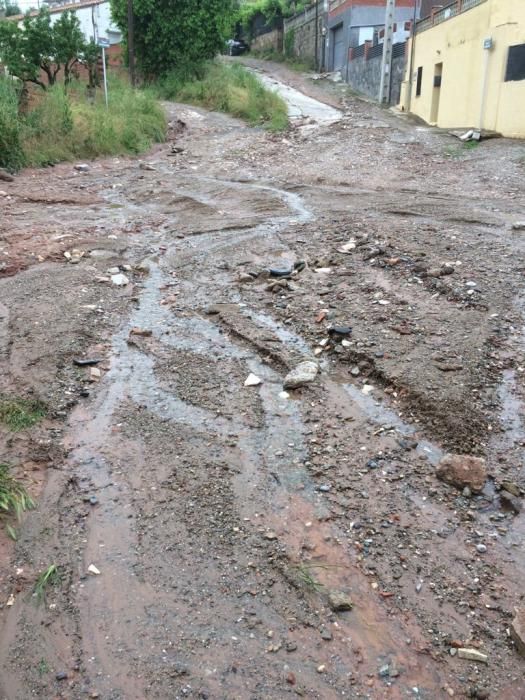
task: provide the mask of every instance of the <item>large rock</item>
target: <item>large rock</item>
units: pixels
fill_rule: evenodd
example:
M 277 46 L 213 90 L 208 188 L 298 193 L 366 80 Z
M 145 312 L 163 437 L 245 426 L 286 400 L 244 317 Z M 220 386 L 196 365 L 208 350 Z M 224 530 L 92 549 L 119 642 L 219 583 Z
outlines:
M 328 593 L 328 602 L 329 606 L 332 610 L 336 612 L 343 611 L 347 611 L 352 609 L 353 605 L 351 598 L 344 592 L 334 590 Z
M 516 645 L 517 650 L 521 655 L 525 657 L 525 608 L 521 609 L 516 609 L 516 613 L 510 628 L 511 636 Z
M 462 489 L 468 486 L 473 492 L 478 492 L 482 490 L 485 484 L 487 477 L 487 473 L 486 464 L 484 459 L 467 455 L 446 455 L 439 463 L 436 470 L 437 477 L 443 481 Z
M 304 361 L 287 374 L 284 380 L 284 388 L 292 389 L 300 387 L 315 380 L 318 372 L 318 364 L 312 361 Z

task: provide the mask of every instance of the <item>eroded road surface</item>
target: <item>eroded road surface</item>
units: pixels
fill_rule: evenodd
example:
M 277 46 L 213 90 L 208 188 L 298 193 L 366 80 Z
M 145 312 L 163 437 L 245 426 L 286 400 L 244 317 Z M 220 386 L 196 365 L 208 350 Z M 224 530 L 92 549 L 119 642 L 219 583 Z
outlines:
M 525 516 L 521 508 L 525 477 L 524 381 L 525 371 L 525 232 L 511 227 L 524 219 L 524 143 L 493 140 L 468 150 L 453 138 L 410 123 L 367 103 L 347 97 L 333 122 L 336 96 L 270 65 L 269 76 L 309 95 L 319 116 L 303 113 L 286 135 L 271 135 L 224 116 L 181 105 L 167 105 L 173 126 L 169 142 L 140 159 L 100 159 L 82 173 L 68 163 L 43 171 L 26 171 L 1 187 L 1 393 L 45 401 L 48 416 L 30 430 L 12 433 L 2 426 L 3 456 L 37 499 L 37 508 L 24 516 L 14 543 L 1 532 L 0 699 L 52 698 L 120 700 L 194 698 L 226 699 L 337 698 L 483 698 L 517 700 L 525 698 L 525 662 L 508 633 L 516 610 L 525 605 Z M 482 493 L 458 489 L 436 478 L 436 466 L 446 452 L 485 457 L 489 476 Z M 283 378 L 297 363 L 314 358 L 321 370 L 313 383 L 283 392 Z M 54 563 L 60 573 L 39 601 L 32 593 L 38 576 Z M 295 269 L 289 277 L 270 277 L 269 269 Z M 478 652 L 478 661 L 462 657 L 457 648 Z M 77 367 L 75 359 L 99 360 L 93 367 Z M 249 373 L 262 381 L 245 387 Z

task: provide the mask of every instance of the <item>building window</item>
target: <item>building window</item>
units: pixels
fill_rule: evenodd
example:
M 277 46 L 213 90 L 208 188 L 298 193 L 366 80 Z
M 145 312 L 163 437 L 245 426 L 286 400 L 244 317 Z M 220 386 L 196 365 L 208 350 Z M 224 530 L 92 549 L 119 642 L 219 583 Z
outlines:
M 505 77 L 505 81 L 512 81 L 525 80 L 525 44 L 509 46 L 507 65 Z
M 416 97 L 420 96 L 421 94 L 422 85 L 423 67 L 418 67 L 417 71 L 416 92 Z

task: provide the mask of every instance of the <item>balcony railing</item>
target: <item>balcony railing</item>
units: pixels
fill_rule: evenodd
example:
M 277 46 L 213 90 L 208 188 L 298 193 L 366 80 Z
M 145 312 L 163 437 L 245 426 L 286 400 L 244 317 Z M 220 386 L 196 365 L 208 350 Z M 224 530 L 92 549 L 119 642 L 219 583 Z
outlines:
M 433 11 L 430 16 L 419 21 L 416 25 L 416 34 L 426 30 L 473 8 L 487 1 L 488 0 L 453 0 L 455 1 L 442 8 Z

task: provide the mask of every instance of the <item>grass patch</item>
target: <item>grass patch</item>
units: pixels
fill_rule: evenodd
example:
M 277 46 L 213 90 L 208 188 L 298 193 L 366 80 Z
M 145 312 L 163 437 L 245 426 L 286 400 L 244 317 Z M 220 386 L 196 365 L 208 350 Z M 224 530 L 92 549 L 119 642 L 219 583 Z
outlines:
M 21 132 L 21 126 L 18 116 L 18 96 L 10 81 L 0 78 L 0 167 L 16 170 L 24 164 L 25 159 L 22 147 Z
M 0 464 L 0 510 L 7 514 L 14 514 L 19 519 L 24 511 L 28 510 L 33 508 L 35 504 L 20 481 L 11 476 L 9 472 L 9 466 L 5 464 Z M 16 533 L 12 527 L 8 525 L 8 533 L 14 539 L 16 539 Z
M 32 427 L 34 425 L 45 416 L 46 410 L 44 404 L 38 400 L 14 398 L 5 396 L 0 396 L 0 422 L 7 426 L 11 431 L 16 432 Z
M 62 579 L 62 576 L 58 566 L 56 564 L 52 564 L 44 571 L 39 575 L 35 584 L 33 591 L 33 596 L 36 600 L 37 604 L 40 604 L 45 601 L 47 591 L 49 587 L 59 585 Z
M 162 142 L 166 137 L 167 121 L 165 114 L 151 90 L 135 90 L 119 79 L 110 79 L 109 92 L 109 109 L 105 105 L 103 93 L 100 88 L 94 101 L 88 101 L 84 87 L 79 84 L 72 84 L 66 94 L 62 85 L 56 85 L 45 92 L 37 93 L 34 106 L 25 114 L 18 113 L 18 94 L 16 83 L 6 78 L 0 78 L 0 165 L 14 171 L 24 166 L 45 166 L 68 160 L 85 159 L 106 155 L 138 154 L 148 149 L 156 142 Z M 10 132 L 3 130 L 3 123 L 8 117 L 10 126 Z M 4 150 L 3 139 L 8 141 L 9 150 Z
M 470 151 L 475 150 L 479 146 L 479 142 L 475 141 L 469 141 L 455 145 L 450 145 L 445 147 L 444 151 L 444 155 L 449 158 L 454 159 L 459 159 L 463 157 Z
M 311 591 L 320 592 L 324 590 L 324 585 L 317 580 L 312 570 L 312 567 L 302 564 L 296 567 L 296 571 L 297 577 L 300 583 L 306 588 Z
M 37 670 L 40 676 L 41 676 L 45 675 L 50 672 L 50 668 L 47 662 L 44 658 L 40 658 L 42 659 L 38 662 Z
M 209 110 L 225 112 L 242 119 L 254 126 L 262 126 L 271 131 L 281 131 L 287 128 L 289 124 L 286 104 L 279 95 L 265 87 L 255 75 L 239 64 L 230 65 L 216 61 L 206 63 L 196 68 L 192 73 L 185 71 L 170 73 L 156 84 L 157 94 L 164 99 L 174 100 L 200 106 Z

